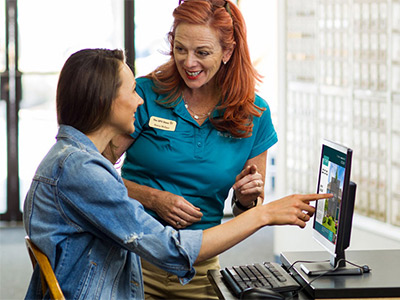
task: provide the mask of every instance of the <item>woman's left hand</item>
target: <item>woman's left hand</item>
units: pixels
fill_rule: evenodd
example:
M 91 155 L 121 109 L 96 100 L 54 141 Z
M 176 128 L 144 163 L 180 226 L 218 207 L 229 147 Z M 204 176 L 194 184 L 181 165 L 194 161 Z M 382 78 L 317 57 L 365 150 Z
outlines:
M 247 207 L 251 205 L 258 197 L 263 195 L 264 188 L 264 184 L 261 173 L 258 173 L 257 166 L 253 164 L 244 169 L 240 174 L 236 176 L 236 180 L 234 185 L 232 187 L 234 190 L 235 195 L 236 193 L 236 198 L 243 206 Z

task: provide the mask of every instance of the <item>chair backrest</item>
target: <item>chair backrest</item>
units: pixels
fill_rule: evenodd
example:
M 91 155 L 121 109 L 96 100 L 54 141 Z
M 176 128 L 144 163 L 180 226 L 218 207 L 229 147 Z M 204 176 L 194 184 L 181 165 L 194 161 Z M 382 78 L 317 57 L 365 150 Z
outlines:
M 50 291 L 50 295 L 51 299 L 58 300 L 65 300 L 63 293 L 56 277 L 49 261 L 46 255 L 32 242 L 28 236 L 25 237 L 26 244 L 33 267 L 34 269 L 37 263 L 40 269 L 40 274 L 43 294 L 45 294 L 48 288 Z

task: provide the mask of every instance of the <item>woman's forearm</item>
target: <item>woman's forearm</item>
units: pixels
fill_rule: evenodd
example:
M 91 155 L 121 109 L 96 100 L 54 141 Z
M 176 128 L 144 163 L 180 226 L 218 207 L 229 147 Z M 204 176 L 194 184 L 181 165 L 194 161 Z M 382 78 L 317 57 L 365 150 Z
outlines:
M 123 179 L 124 183 L 127 188 L 129 197 L 138 201 L 146 208 L 149 209 L 154 210 L 154 205 L 157 205 L 158 201 L 158 195 L 160 192 L 159 190 L 143 185 L 141 185 L 129 180 Z
M 245 212 L 234 218 L 218 226 L 204 230 L 203 235 L 202 246 L 199 254 L 196 260 L 198 262 L 205 260 L 221 253 L 229 249 L 254 233 L 262 227 L 266 225 L 268 217 L 262 215 L 260 207 L 257 207 Z
M 124 134 L 125 135 L 120 135 L 113 138 L 112 140 L 103 152 L 103 156 L 104 156 L 114 164 L 115 164 L 130 146 L 134 141 L 134 140 L 131 136 Z

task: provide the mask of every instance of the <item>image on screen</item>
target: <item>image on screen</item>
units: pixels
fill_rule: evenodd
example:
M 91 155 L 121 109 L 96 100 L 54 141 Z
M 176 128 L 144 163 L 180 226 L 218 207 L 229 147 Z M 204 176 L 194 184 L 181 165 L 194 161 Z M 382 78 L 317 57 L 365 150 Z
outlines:
M 314 229 L 318 231 L 323 236 L 332 244 L 336 244 L 337 239 L 338 223 L 340 212 L 340 207 L 343 194 L 343 185 L 345 177 L 345 171 L 346 155 L 343 153 L 324 145 L 323 154 L 319 184 L 319 193 L 332 193 L 333 197 L 329 199 L 325 199 L 318 202 L 316 209 L 316 217 L 314 225 Z

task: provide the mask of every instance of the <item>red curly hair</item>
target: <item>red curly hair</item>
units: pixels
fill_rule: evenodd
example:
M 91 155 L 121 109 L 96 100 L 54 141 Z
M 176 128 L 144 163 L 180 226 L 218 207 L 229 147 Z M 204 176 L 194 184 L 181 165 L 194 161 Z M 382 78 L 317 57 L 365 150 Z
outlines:
M 232 56 L 226 65 L 222 64 L 215 77 L 221 93 L 221 103 L 214 109 L 218 111 L 217 117 L 210 117 L 210 121 L 217 130 L 229 132 L 233 136 L 240 138 L 252 136 L 253 116 L 259 117 L 265 109 L 254 104 L 256 80 L 261 81 L 260 76 L 252 65 L 248 48 L 245 22 L 239 9 L 228 0 L 186 0 L 173 11 L 174 23 L 169 33 L 170 51 L 171 59 L 146 76 L 155 82 L 155 91 L 160 94 L 168 94 L 167 98 L 158 103 L 170 107 L 177 105 L 177 100 L 181 94 L 185 84 L 178 71 L 175 63 L 173 54 L 175 31 L 179 24 L 184 23 L 209 26 L 215 30 L 219 36 L 221 45 L 223 50 L 231 49 L 235 45 Z

